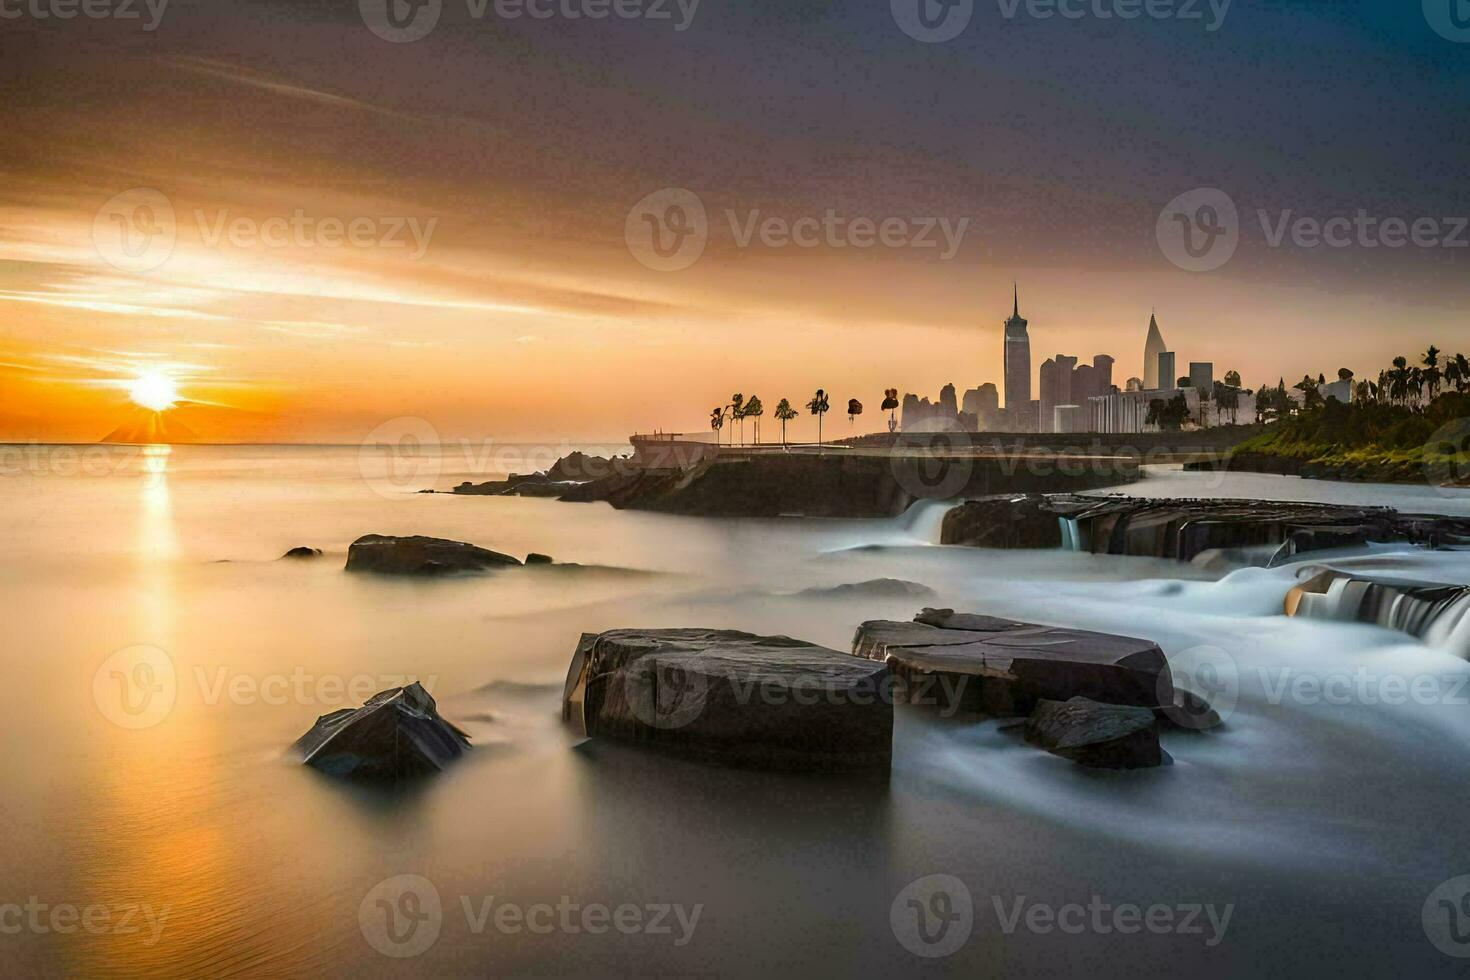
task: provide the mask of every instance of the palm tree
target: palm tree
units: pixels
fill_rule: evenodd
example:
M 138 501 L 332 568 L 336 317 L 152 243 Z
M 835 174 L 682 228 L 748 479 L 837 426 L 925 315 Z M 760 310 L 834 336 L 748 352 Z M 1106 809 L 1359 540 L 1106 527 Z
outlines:
M 1454 360 L 1459 376 L 1457 383 L 1457 391 L 1464 391 L 1466 387 L 1470 387 L 1470 362 L 1464 354 L 1456 354 Z
M 1410 368 L 1409 387 L 1413 391 L 1416 404 L 1422 402 L 1426 379 L 1423 369 L 1416 367 Z
M 799 413 L 791 407 L 788 399 L 782 398 L 775 409 L 774 416 L 781 424 L 782 447 L 786 446 L 786 423 L 797 417 Z
M 716 433 L 718 446 L 720 440 L 720 431 L 723 427 L 725 416 L 724 407 L 717 406 L 712 410 L 710 420 L 710 426 Z
M 1439 366 L 1439 356 L 1441 352 L 1435 345 L 1431 344 L 1423 356 L 1422 362 L 1426 369 L 1421 374 L 1428 389 L 1430 402 L 1436 398 L 1443 374 Z
M 818 446 L 820 451 L 822 447 L 822 417 L 829 409 L 829 397 L 823 389 L 817 389 L 815 395 L 806 405 L 809 412 L 817 417 L 819 430 Z
M 1446 384 L 1453 387 L 1458 392 L 1463 391 L 1465 377 L 1461 369 L 1459 361 L 1463 355 L 1457 355 L 1453 357 L 1447 357 L 1444 372 L 1444 380 Z
M 731 396 L 731 402 L 729 406 L 732 419 L 740 422 L 740 437 L 743 446 L 743 424 L 742 407 L 745 399 L 741 393 L 736 393 Z
M 898 392 L 897 388 L 889 388 L 884 390 L 884 399 L 881 405 L 881 410 L 889 412 L 888 428 L 890 433 L 894 432 L 897 427 L 896 411 L 899 407 Z
M 754 430 L 753 437 L 755 444 L 759 445 L 759 420 L 763 413 L 763 405 L 757 395 L 752 395 L 745 403 L 742 413 L 742 419 L 746 417 L 752 418 Z
M 1391 400 L 1398 402 L 1406 402 L 1408 396 L 1410 375 L 1407 365 L 1407 358 L 1403 356 L 1397 356 L 1392 360 L 1393 370 L 1389 374 L 1389 388 Z

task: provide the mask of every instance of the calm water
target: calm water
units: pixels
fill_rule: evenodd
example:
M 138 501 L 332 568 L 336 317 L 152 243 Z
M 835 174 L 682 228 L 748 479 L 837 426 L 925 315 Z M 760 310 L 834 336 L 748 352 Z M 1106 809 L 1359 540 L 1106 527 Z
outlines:
M 351 449 L 240 447 L 76 452 L 34 449 L 0 458 L 6 556 L 0 572 L 7 705 L 0 715 L 0 966 L 7 975 L 857 975 L 1464 976 L 1427 936 L 1422 915 L 1436 886 L 1470 870 L 1470 671 L 1456 641 L 1435 649 L 1378 628 L 1289 620 L 1278 614 L 1293 569 L 1211 571 L 1170 563 L 1055 553 L 1006 553 L 934 547 L 942 506 L 921 507 L 899 521 L 704 521 L 521 498 L 459 498 L 410 492 L 521 467 L 519 454 L 425 457 L 403 472 Z M 798 597 L 799 590 L 888 576 L 926 583 L 953 607 L 1152 637 L 1181 669 L 1218 682 L 1229 721 L 1214 734 L 1166 734 L 1173 767 L 1101 775 L 1027 747 L 997 723 L 899 712 L 892 777 L 884 784 L 711 770 L 603 746 L 579 746 L 555 723 L 561 679 L 579 633 L 619 626 L 705 625 L 784 633 L 844 649 L 861 619 L 911 617 L 918 602 Z M 479 747 L 460 765 L 408 796 L 384 797 L 334 783 L 282 757 L 317 716 L 409 676 L 420 677 Z M 588 568 L 529 568 L 476 579 L 418 583 L 349 576 L 340 571 L 348 542 L 365 532 L 446 535 L 519 555 L 535 549 Z M 1343 500 L 1470 515 L 1470 494 L 1159 470 L 1129 492 Z M 965 939 L 947 959 L 915 957 L 889 915 L 904 888 L 932 873 L 957 877 L 973 903 L 940 942 Z M 1382 551 L 1353 561 L 1441 581 L 1470 581 L 1470 554 Z M 386 957 L 381 881 L 421 875 L 439 902 L 390 903 L 405 958 Z M 1070 905 L 1161 907 L 1155 930 Z M 132 700 L 113 671 L 142 657 L 154 698 Z M 326 557 L 302 563 L 274 560 L 295 544 L 324 548 Z M 631 906 L 623 932 L 582 911 Z M 495 909 L 571 908 L 524 921 Z M 1419 680 L 1421 697 L 1396 697 L 1394 683 Z M 1229 915 L 1221 930 L 1193 905 Z

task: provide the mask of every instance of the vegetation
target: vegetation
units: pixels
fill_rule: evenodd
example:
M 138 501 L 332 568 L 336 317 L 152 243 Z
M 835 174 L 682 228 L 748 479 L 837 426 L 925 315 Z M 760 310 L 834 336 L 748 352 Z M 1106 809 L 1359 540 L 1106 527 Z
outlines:
M 809 412 L 817 417 L 818 423 L 818 444 L 820 447 L 822 440 L 821 432 L 822 422 L 822 416 L 830 409 L 829 398 L 824 389 L 817 389 L 815 395 L 806 405 Z
M 1300 471 L 1354 479 L 1464 483 L 1470 475 L 1470 373 L 1464 355 L 1446 356 L 1432 345 L 1413 367 L 1404 356 L 1393 358 L 1392 367 L 1381 372 L 1377 381 L 1356 381 L 1350 405 L 1321 395 L 1322 378 L 1305 377 L 1292 387 L 1302 392 L 1301 404 L 1287 395 L 1284 383 L 1257 392 L 1258 415 L 1279 422 L 1236 448 L 1236 453 L 1255 457 L 1251 465 L 1262 462 L 1261 457 L 1273 458 Z M 1341 368 L 1338 381 L 1354 381 L 1353 372 Z
M 791 406 L 788 399 L 782 398 L 775 409 L 774 416 L 781 424 L 781 432 L 782 446 L 786 445 L 786 423 L 797 417 L 799 413 Z

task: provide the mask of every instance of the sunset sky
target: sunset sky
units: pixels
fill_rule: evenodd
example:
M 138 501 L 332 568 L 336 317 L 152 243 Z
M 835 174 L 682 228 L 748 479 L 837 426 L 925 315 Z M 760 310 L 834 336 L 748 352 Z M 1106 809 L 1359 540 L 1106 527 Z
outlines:
M 194 430 L 215 441 L 355 442 L 388 418 L 421 416 L 445 438 L 609 440 L 647 429 L 704 431 L 709 408 L 740 392 L 797 404 L 818 387 L 868 403 L 872 429 L 885 386 L 934 396 L 942 384 L 1000 383 L 1001 327 L 1017 279 L 1035 364 L 1053 353 L 1117 356 L 1116 381 L 1138 373 L 1151 308 L 1178 357 L 1240 370 L 1248 385 L 1351 367 L 1364 375 L 1430 344 L 1470 352 L 1470 248 L 1272 247 L 1256 213 L 1440 220 L 1470 214 L 1470 48 L 1431 31 L 1418 3 L 1236 0 L 1217 31 L 1180 21 L 1006 18 L 997 3 L 978 2 L 969 28 L 947 43 L 922 44 L 898 29 L 887 0 L 702 0 L 690 21 L 636 19 L 474 18 L 455 0 L 423 40 L 391 44 L 368 30 L 354 0 L 287 3 L 172 0 L 153 32 L 128 19 L 0 19 L 0 133 L 0 440 L 94 441 L 122 422 L 139 375 L 173 377 Z M 746 223 L 755 208 L 764 216 L 969 220 L 953 259 L 932 248 L 739 245 L 725 212 Z M 1197 186 L 1224 189 L 1240 208 L 1240 249 L 1221 269 L 1196 274 L 1171 265 L 1154 237 L 1161 209 Z M 623 236 L 630 207 L 667 186 L 693 190 L 709 212 L 710 242 L 691 268 L 662 273 L 637 262 Z M 135 270 L 106 243 L 108 201 L 140 187 L 158 192 L 175 214 L 175 247 L 157 267 Z M 282 245 L 213 234 L 238 219 L 257 230 L 299 214 L 309 221 L 369 219 L 374 241 L 402 225 L 401 246 L 330 244 L 325 230 Z

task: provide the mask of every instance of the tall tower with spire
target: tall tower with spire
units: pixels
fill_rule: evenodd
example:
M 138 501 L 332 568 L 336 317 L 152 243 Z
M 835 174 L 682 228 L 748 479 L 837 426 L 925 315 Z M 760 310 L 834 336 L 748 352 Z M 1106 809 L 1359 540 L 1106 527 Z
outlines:
M 1013 314 L 1004 324 L 1004 348 L 1003 352 L 1005 403 L 1012 425 L 1019 429 L 1026 428 L 1025 422 L 1029 419 L 1031 396 L 1031 361 L 1028 329 L 1028 321 L 1019 315 L 1018 285 L 1013 284 Z
M 1152 312 L 1144 352 L 1144 365 L 1143 380 L 1145 389 L 1152 390 L 1160 388 L 1159 367 L 1159 354 L 1168 351 L 1155 317 Z M 1168 387 L 1173 387 L 1174 379 L 1165 379 Z

